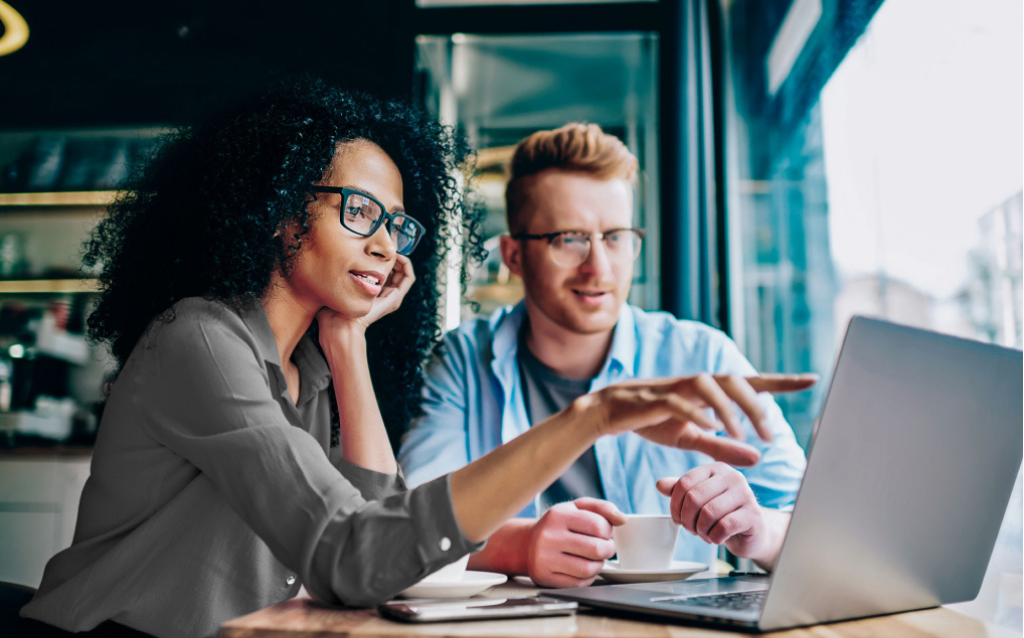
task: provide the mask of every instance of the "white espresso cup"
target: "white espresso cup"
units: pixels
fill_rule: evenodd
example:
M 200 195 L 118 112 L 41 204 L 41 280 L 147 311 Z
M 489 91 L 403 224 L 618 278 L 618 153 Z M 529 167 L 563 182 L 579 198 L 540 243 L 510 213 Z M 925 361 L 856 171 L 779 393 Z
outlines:
M 679 533 L 679 525 L 675 524 L 670 515 L 639 515 L 627 514 L 625 524 L 613 528 L 613 537 L 616 545 L 619 568 L 632 570 L 647 569 L 651 570 L 666 569 L 670 567 Z
M 460 559 L 450 564 L 445 566 L 421 580 L 420 582 L 454 582 L 461 581 L 466 570 L 470 554 L 467 554 Z

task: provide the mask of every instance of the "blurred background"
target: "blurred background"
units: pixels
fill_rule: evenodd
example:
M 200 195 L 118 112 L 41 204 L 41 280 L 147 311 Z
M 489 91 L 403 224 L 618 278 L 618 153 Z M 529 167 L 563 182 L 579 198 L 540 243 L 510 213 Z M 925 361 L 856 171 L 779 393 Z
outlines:
M 846 324 L 856 312 L 1019 348 L 1022 342 L 1022 190 L 1024 182 L 1024 54 L 1020 0 L 650 0 L 610 2 L 519 0 L 407 0 L 208 3 L 192 0 L 159 5 L 115 0 L 101 4 L 13 0 L 0 3 L 0 383 L 0 546 L 0 580 L 37 584 L 47 557 L 69 543 L 110 362 L 81 336 L 95 292 L 94 274 L 80 270 L 81 244 L 133 164 L 146 156 L 163 132 L 203 112 L 212 103 L 283 74 L 310 71 L 341 85 L 414 101 L 440 120 L 463 128 L 479 152 L 471 187 L 486 210 L 489 248 L 505 230 L 502 192 L 514 143 L 534 131 L 577 121 L 595 122 L 621 138 L 641 161 L 635 201 L 637 225 L 648 231 L 631 296 L 633 304 L 707 322 L 730 333 L 756 367 L 767 372 L 818 372 L 824 379 L 814 390 L 779 400 L 802 445 L 807 446 Z M 1019 630 L 1022 624 L 1022 501 L 1020 476 L 980 599 L 962 609 Z M 445 303 L 447 325 L 519 300 L 522 290 L 493 249 L 484 264 L 448 264 L 449 282 L 467 267 L 471 278 L 466 299 L 451 285 Z

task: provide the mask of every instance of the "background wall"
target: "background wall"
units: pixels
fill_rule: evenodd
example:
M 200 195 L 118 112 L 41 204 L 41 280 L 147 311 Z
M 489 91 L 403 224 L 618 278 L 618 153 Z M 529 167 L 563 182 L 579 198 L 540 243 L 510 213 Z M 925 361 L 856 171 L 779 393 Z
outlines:
M 5 97 L 0 103 L 0 129 L 31 127 L 73 127 L 181 122 L 207 104 L 285 73 L 309 71 L 339 84 L 389 96 L 408 94 L 412 73 L 412 38 L 404 32 L 402 16 L 412 3 L 401 0 L 371 0 L 211 2 L 188 0 L 166 3 L 109 0 L 98 4 L 65 0 L 12 0 L 11 4 L 26 19 L 31 34 L 24 48 L 0 59 L 0 83 Z

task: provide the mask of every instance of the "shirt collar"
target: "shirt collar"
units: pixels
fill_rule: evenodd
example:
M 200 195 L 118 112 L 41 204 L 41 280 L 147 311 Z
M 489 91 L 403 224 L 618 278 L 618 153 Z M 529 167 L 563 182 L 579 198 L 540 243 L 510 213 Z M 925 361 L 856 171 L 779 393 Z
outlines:
M 631 378 L 636 376 L 638 343 L 637 339 L 634 312 L 633 308 L 627 303 L 623 303 L 619 310 L 611 347 L 606 365 L 616 365 Z
M 292 358 L 298 368 L 303 390 L 308 387 L 310 391 L 319 392 L 330 383 L 330 371 L 326 361 L 308 334 L 302 336 L 293 353 Z M 253 335 L 260 355 L 264 361 L 283 373 L 279 354 L 274 334 L 262 306 L 259 302 L 254 302 L 250 305 L 244 306 L 240 312 L 241 318 Z M 300 404 L 308 397 L 300 395 Z
M 617 367 L 631 378 L 636 375 L 637 343 L 635 320 L 632 307 L 627 303 L 623 303 L 619 310 L 609 355 L 599 375 L 611 372 Z M 525 300 L 510 308 L 504 308 L 493 315 L 489 322 L 493 336 L 492 345 L 492 355 L 499 365 L 515 356 L 518 348 L 518 342 L 521 326 L 526 317 Z

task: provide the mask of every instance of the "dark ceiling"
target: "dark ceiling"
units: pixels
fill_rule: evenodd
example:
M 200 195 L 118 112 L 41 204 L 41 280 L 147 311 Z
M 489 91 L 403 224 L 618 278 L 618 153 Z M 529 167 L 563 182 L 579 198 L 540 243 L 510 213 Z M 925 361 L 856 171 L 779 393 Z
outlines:
M 309 71 L 339 84 L 388 96 L 408 94 L 411 81 L 413 37 L 401 29 L 412 4 L 407 0 L 253 0 L 244 3 L 181 1 L 169 3 L 111 0 L 96 3 L 53 0 L 7 0 L 29 24 L 30 37 L 24 48 L 0 59 L 0 130 L 164 124 L 183 122 L 205 106 L 237 92 L 257 87 L 282 75 Z

